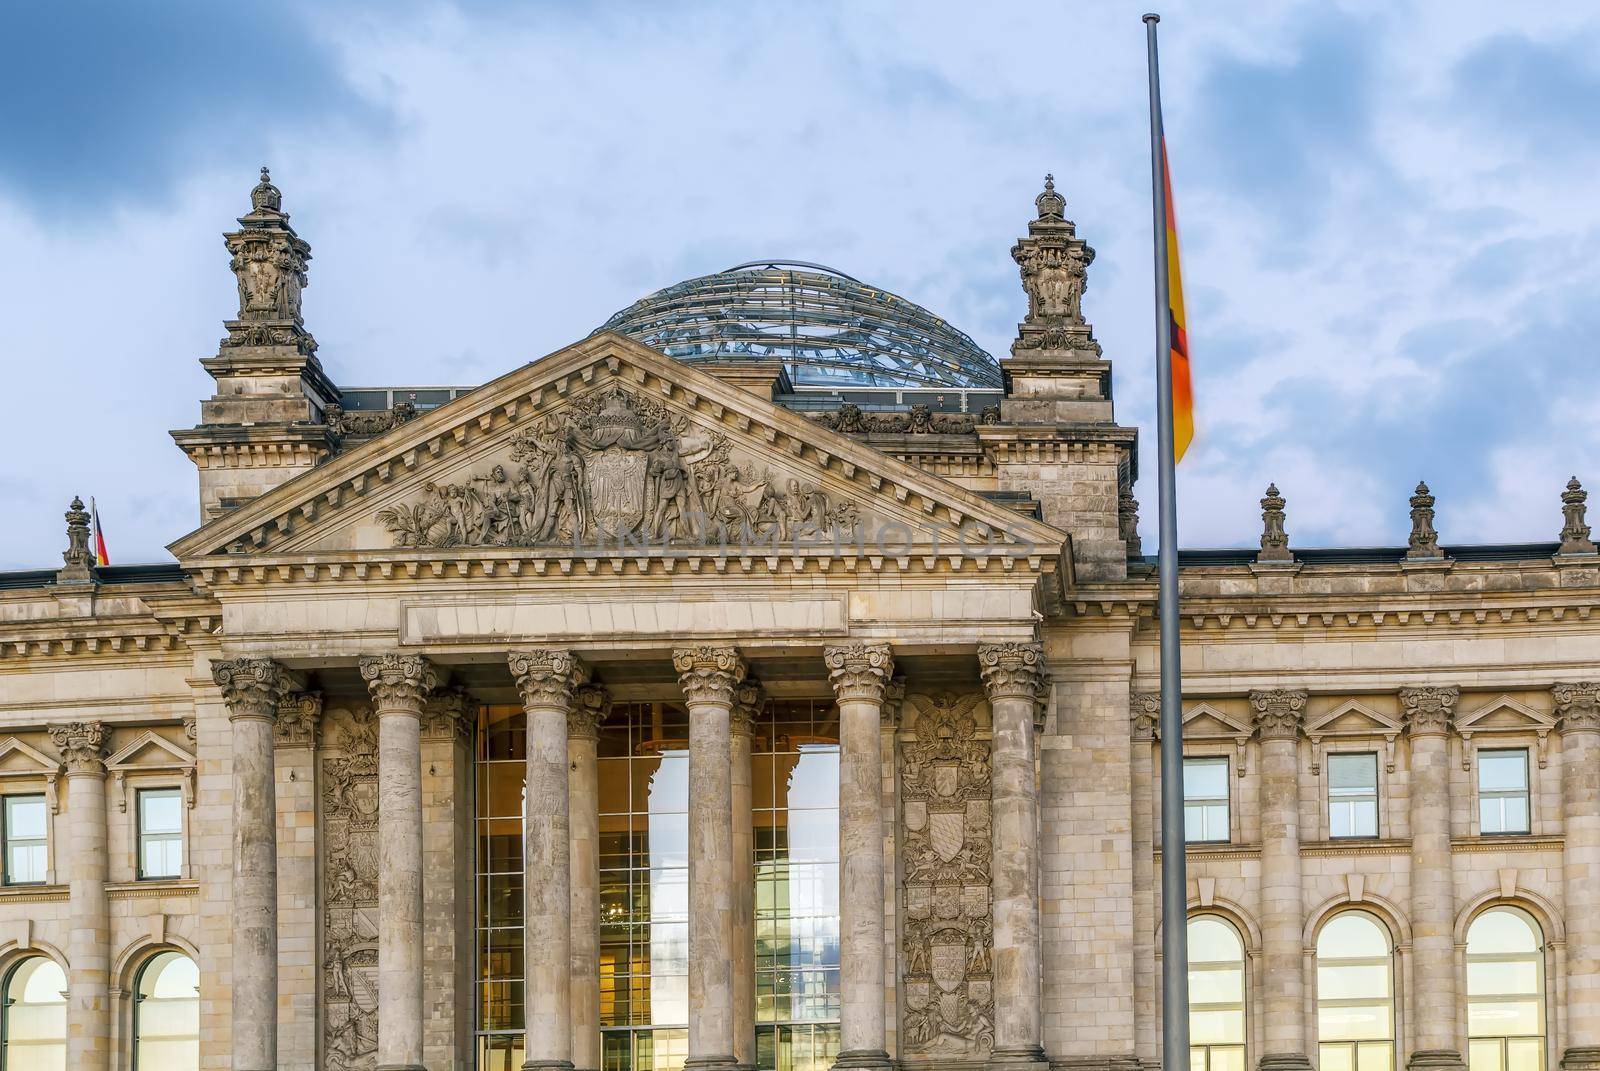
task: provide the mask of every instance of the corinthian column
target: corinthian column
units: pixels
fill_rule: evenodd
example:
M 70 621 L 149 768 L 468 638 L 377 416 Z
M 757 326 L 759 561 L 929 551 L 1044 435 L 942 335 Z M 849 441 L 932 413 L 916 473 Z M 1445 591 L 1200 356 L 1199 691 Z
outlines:
M 1562 779 L 1564 810 L 1564 849 L 1567 983 L 1566 1018 L 1568 1047 L 1561 1061 L 1564 1071 L 1593 1071 L 1600 1068 L 1600 683 L 1556 684 L 1553 692 L 1562 732 Z
M 1405 688 L 1399 692 L 1410 741 L 1411 911 L 1414 974 L 1418 981 L 1413 1019 L 1416 1046 L 1408 1067 L 1446 1070 L 1464 1068 L 1458 1046 L 1458 1020 L 1453 930 L 1455 902 L 1450 845 L 1448 732 L 1460 689 L 1452 686 Z
M 376 1064 L 378 1071 L 423 1071 L 424 986 L 423 929 L 424 892 L 420 722 L 425 702 L 439 683 L 429 660 L 417 655 L 387 654 L 361 658 L 359 671 L 368 684 L 378 719 L 379 876 L 378 965 L 378 1041 Z
M 730 717 L 730 764 L 734 901 L 733 944 L 731 963 L 733 994 L 733 1038 L 735 1059 L 741 1071 L 749 1071 L 755 1067 L 754 1037 L 755 1025 L 754 901 L 755 897 L 752 778 L 751 761 L 754 725 L 761 712 L 762 694 L 759 684 L 748 677 L 735 691 Z
M 70 924 L 67 952 L 68 958 L 67 1065 L 78 1071 L 104 1071 L 109 1065 L 109 1010 L 110 928 L 106 888 L 108 855 L 105 786 L 106 728 L 99 722 L 77 722 L 48 728 L 52 739 L 67 769 L 70 840 L 68 875 Z
M 314 1071 L 317 1044 L 317 843 L 315 817 L 318 798 L 315 756 L 324 701 L 321 692 L 291 692 L 279 701 L 275 731 L 278 861 L 278 931 L 281 952 L 278 957 L 278 1071 Z
M 232 1005 L 232 1065 L 236 1071 L 274 1071 L 277 1067 L 278 983 L 278 912 L 275 765 L 275 735 L 279 701 L 302 683 L 275 660 L 244 658 L 212 662 L 213 678 L 228 705 L 232 748 L 233 840 Z
M 598 1071 L 601 1059 L 599 955 L 599 839 L 597 745 L 599 725 L 610 705 L 606 690 L 600 684 L 588 684 L 578 689 L 567 722 L 568 791 L 570 815 L 570 893 L 572 1062 L 579 1071 Z
M 689 1038 L 688 1069 L 730 1069 L 734 1067 L 732 966 L 735 884 L 732 849 L 733 844 L 730 727 L 734 690 L 747 674 L 745 664 L 735 648 L 702 646 L 674 651 L 674 665 L 679 674 L 690 718 L 689 804 Z
M 992 709 L 992 878 L 994 961 L 995 1034 L 992 1063 L 1008 1065 L 1043 1065 L 1046 1059 L 1042 1048 L 1040 924 L 1038 902 L 1038 797 L 1035 737 L 1037 712 L 1049 692 L 1039 643 L 1006 643 L 981 646 L 978 651 L 980 672 Z
M 1300 728 L 1307 701 L 1307 692 L 1296 690 L 1253 691 L 1250 696 L 1260 740 L 1261 897 L 1265 1008 L 1264 1051 L 1257 1065 L 1262 1069 L 1310 1069 L 1305 1045 L 1303 990 L 1302 891 L 1299 821 L 1298 748 Z
M 826 647 L 824 656 L 840 713 L 840 781 L 841 1045 L 835 1068 L 889 1068 L 885 1034 L 884 854 L 881 804 L 883 703 L 894 666 L 890 649 L 885 643 Z
M 588 681 L 588 671 L 574 655 L 562 650 L 533 650 L 510 653 L 508 661 L 522 698 L 527 721 L 524 856 L 525 882 L 524 989 L 526 1036 L 524 1069 L 569 1069 L 573 1067 L 571 870 L 567 726 L 576 689 Z

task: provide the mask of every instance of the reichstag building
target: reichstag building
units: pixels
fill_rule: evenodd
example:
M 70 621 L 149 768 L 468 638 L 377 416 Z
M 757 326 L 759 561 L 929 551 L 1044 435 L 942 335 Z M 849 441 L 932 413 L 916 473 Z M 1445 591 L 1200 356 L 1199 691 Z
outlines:
M 240 303 L 206 369 L 217 388 L 173 439 L 199 470 L 196 527 L 171 543 L 172 564 L 96 566 L 82 503 L 67 508 L 62 567 L 0 575 L 0 1070 L 533 1071 L 1140 1071 L 1159 1062 L 1160 927 L 1189 927 L 1192 1071 L 1593 1071 L 1600 1064 L 1600 566 L 1578 482 L 1549 488 L 1548 543 L 1480 546 L 1434 530 L 1434 497 L 1416 488 L 1407 547 L 1301 549 L 1283 493 L 1262 496 L 1260 549 L 1182 553 L 1188 918 L 1158 916 L 1156 575 L 1137 533 L 1136 430 L 1115 420 L 1110 362 L 1081 311 L 1093 255 L 1049 180 L 1031 210 L 1018 191 L 1019 332 L 998 361 L 935 313 L 837 270 L 799 262 L 747 263 L 647 295 L 580 340 L 483 385 L 339 387 L 301 315 L 311 253 L 265 171 L 226 245 Z

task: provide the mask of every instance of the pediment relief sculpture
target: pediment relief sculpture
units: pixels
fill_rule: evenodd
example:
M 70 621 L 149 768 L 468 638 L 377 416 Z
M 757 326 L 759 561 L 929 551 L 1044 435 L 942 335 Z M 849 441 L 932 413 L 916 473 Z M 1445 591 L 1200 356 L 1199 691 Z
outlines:
M 735 457 L 733 445 L 723 433 L 703 429 L 652 400 L 616 386 L 588 396 L 511 439 L 508 454 L 458 483 L 429 483 L 411 501 L 382 509 L 377 516 L 399 547 L 532 546 L 632 541 L 658 545 L 703 545 L 709 543 L 787 543 L 806 534 L 815 536 L 854 531 L 861 517 L 854 503 L 835 501 L 817 485 Z

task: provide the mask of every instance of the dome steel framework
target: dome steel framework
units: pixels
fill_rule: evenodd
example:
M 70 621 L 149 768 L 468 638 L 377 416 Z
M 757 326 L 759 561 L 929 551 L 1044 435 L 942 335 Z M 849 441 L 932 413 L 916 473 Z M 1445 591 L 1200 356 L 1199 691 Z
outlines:
M 1002 382 L 998 362 L 967 335 L 915 303 L 825 266 L 797 261 L 755 261 L 663 288 L 612 316 L 600 329 L 619 332 L 685 362 L 781 360 L 794 387 L 909 387 L 1000 388 Z

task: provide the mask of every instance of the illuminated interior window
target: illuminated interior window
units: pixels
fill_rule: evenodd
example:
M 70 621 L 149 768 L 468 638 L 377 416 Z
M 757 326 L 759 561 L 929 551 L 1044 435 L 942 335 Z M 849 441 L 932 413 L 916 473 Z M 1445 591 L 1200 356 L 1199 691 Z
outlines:
M 1395 1058 L 1393 980 L 1390 934 L 1380 921 L 1365 912 L 1354 911 L 1340 914 L 1323 926 L 1317 940 L 1317 980 L 1319 1071 L 1393 1071 Z
M 7 1071 L 64 1071 L 66 1063 L 66 980 L 63 970 L 52 960 L 38 956 L 25 959 L 15 965 L 6 977 L 3 995 L 3 1022 L 0 1027 L 3 1045 L 0 1049 L 0 1067 Z
M 1469 927 L 1467 945 L 1467 999 L 1470 1071 L 1544 1071 L 1545 1036 L 1543 936 L 1538 925 L 1529 914 L 1513 907 L 1498 907 L 1481 914 Z
M 1189 919 L 1188 929 L 1191 1071 L 1245 1071 L 1245 995 L 1243 943 L 1232 924 L 1217 916 L 1201 915 Z
M 134 1071 L 199 1071 L 199 1018 L 198 969 L 193 960 L 180 952 L 166 951 L 153 956 L 140 970 L 134 993 Z

